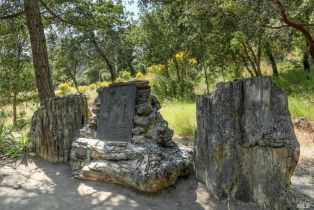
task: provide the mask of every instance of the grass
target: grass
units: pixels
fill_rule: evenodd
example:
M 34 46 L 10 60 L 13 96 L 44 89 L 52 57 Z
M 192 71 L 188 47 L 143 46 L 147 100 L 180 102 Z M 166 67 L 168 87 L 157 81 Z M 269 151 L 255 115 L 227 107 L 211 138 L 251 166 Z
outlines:
M 172 129 L 174 129 L 176 135 L 183 136 L 194 136 L 195 131 L 196 127 L 196 107 L 195 103 L 183 103 L 173 102 L 171 103 L 167 103 L 162 105 L 161 113 L 165 120 L 168 121 L 169 125 Z
M 314 121 L 314 103 L 305 98 L 296 96 L 291 96 L 288 98 L 289 106 L 289 110 L 292 116 L 292 118 L 304 117 L 309 120 Z

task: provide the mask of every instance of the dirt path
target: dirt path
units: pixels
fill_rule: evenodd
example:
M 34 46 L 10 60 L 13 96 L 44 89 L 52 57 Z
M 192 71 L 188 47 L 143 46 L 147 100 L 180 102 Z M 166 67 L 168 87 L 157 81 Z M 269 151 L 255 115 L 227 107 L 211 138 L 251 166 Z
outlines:
M 231 202 L 219 203 L 209 196 L 204 185 L 197 182 L 193 176 L 179 179 L 176 185 L 170 188 L 154 194 L 145 194 L 137 191 L 112 184 L 78 180 L 71 177 L 71 171 L 69 166 L 62 164 L 54 164 L 46 162 L 39 158 L 33 158 L 19 164 L 15 161 L 4 160 L 0 161 L 0 210 L 7 210 L 15 209 L 20 210 L 69 210 L 102 209 L 109 210 L 115 209 L 124 210 L 134 209 L 173 210 L 196 210 L 200 209 L 213 210 L 246 210 L 259 209 L 256 205 L 237 202 Z M 300 161 L 292 181 L 293 196 L 290 201 L 294 204 L 304 201 L 311 203 L 312 207 L 307 209 L 314 209 L 314 135 L 309 135 L 301 138 L 308 139 L 301 142 L 301 156 Z

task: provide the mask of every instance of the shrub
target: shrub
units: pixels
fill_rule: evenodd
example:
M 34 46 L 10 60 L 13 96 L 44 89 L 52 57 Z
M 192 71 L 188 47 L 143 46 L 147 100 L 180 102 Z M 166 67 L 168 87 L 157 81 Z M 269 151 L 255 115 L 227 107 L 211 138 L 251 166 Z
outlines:
M 14 128 L 7 128 L 2 125 L 0 125 L 0 154 L 1 154 L 9 158 L 13 158 L 20 157 L 26 155 L 30 152 L 32 147 L 30 142 L 27 136 L 24 132 L 17 138 L 14 137 L 12 131 L 13 133 Z
M 131 78 L 131 73 L 128 71 L 122 71 L 121 74 L 122 79 L 125 80 L 130 80 Z

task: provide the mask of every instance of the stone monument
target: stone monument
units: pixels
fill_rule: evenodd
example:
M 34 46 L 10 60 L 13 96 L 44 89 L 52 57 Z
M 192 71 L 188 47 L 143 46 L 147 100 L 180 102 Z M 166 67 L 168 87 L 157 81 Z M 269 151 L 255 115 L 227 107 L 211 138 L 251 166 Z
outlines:
M 99 95 L 96 99 L 92 111 L 96 114 L 92 118 L 89 125 L 81 130 L 81 137 L 75 140 L 72 145 L 71 156 L 70 162 L 74 176 L 84 179 L 104 181 L 115 183 L 131 187 L 146 192 L 155 192 L 174 184 L 179 176 L 185 176 L 189 174 L 192 167 L 192 151 L 186 147 L 178 144 L 172 141 L 173 131 L 168 127 L 168 123 L 164 120 L 158 110 L 161 108 L 159 103 L 156 97 L 152 96 L 148 81 L 133 81 L 129 82 L 112 84 L 108 87 L 99 88 L 97 91 Z
M 291 177 L 298 162 L 299 156 L 299 145 L 295 135 L 288 108 L 288 102 L 286 94 L 273 83 L 270 77 L 253 78 L 218 84 L 215 93 L 197 97 L 197 125 L 196 140 L 194 145 L 195 155 L 195 170 L 197 178 L 205 183 L 212 195 L 221 200 L 236 199 L 245 202 L 257 202 L 265 209 L 283 210 L 289 208 L 288 202 L 289 188 L 291 181 Z

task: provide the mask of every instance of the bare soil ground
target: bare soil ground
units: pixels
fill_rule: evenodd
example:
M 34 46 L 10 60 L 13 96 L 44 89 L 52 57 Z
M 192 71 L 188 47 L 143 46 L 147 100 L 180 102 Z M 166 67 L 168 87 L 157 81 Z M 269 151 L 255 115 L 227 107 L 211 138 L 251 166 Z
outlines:
M 125 210 L 133 209 L 172 210 L 196 210 L 200 209 L 211 210 L 259 210 L 258 206 L 254 204 L 231 201 L 219 202 L 213 199 L 208 193 L 205 186 L 201 183 L 197 182 L 193 176 L 186 178 L 180 178 L 175 186 L 157 193 L 151 194 L 141 193 L 132 189 L 127 188 L 113 184 L 85 181 L 72 178 L 70 167 L 64 164 L 55 164 L 49 163 L 39 158 L 31 158 L 22 162 L 15 160 L 0 160 L 0 210 L 51 210 L 55 209 L 62 210 L 83 210 L 93 209 L 110 210 L 114 209 Z M 296 208 L 296 204 L 301 204 L 305 202 L 310 204 L 309 209 L 314 209 L 314 133 L 307 133 L 296 130 L 297 135 L 301 146 L 301 155 L 300 160 L 292 180 L 292 193 L 291 202 Z

